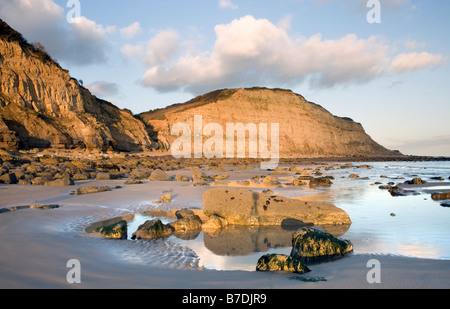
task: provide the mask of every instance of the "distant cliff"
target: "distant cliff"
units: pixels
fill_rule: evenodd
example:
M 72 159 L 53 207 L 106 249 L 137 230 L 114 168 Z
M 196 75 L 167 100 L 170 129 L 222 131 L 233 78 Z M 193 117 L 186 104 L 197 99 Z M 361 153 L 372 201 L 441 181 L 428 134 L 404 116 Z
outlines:
M 169 148 L 177 137 L 171 135 L 171 128 L 177 123 L 187 123 L 192 129 L 194 125 L 194 115 L 201 115 L 203 124 L 216 123 L 225 128 L 227 123 L 257 124 L 266 123 L 270 126 L 271 123 L 279 123 L 279 157 L 325 157 L 340 156 L 344 157 L 355 156 L 383 156 L 402 155 L 398 152 L 389 150 L 378 144 L 366 133 L 361 125 L 348 118 L 336 117 L 319 105 L 306 101 L 303 97 L 288 90 L 278 89 L 252 88 L 250 89 L 228 89 L 215 91 L 195 98 L 186 103 L 173 105 L 163 109 L 151 111 L 139 115 L 144 122 L 154 130 L 155 136 L 159 141 L 162 147 Z M 205 140 L 209 137 L 205 135 Z
M 135 150 L 142 150 L 152 147 L 152 142 L 143 123 L 126 110 L 121 110 L 110 103 L 99 99 L 94 96 L 75 79 L 70 77 L 68 71 L 61 68 L 45 51 L 40 44 L 29 44 L 21 35 L 0 19 L 0 148 L 8 149 L 27 148 L 75 148 L 87 148 L 112 149 L 128 151 Z

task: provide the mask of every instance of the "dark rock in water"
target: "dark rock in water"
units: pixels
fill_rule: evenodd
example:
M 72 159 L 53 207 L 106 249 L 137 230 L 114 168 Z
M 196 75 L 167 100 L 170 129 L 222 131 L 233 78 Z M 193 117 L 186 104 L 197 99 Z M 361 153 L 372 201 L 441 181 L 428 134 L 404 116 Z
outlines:
M 383 185 L 379 186 L 379 189 L 385 190 L 389 190 L 393 188 L 392 187 L 391 185 Z
M 172 234 L 173 230 L 173 229 L 163 224 L 160 219 L 154 219 L 152 220 L 148 220 L 143 224 L 139 226 L 137 231 L 132 234 L 132 239 L 153 239 L 168 236 Z
M 443 181 L 444 179 L 444 177 L 430 177 L 431 180 L 438 180 Z
M 319 178 L 314 178 L 310 180 L 309 186 L 320 186 L 329 187 L 333 184 L 330 179 L 331 178 L 325 177 L 317 177 Z
M 313 228 L 306 227 L 298 230 L 293 234 L 291 257 L 298 259 L 304 263 L 320 263 L 335 259 L 340 258 L 353 251 L 353 247 L 350 241 L 337 239 L 332 234 L 325 233 Z
M 450 202 L 444 202 L 440 204 L 442 207 L 450 207 Z
M 438 193 L 433 193 L 431 196 L 432 199 L 435 200 L 443 200 L 450 199 L 450 192 L 442 193 L 440 193 L 436 192 Z
M 282 271 L 293 272 L 301 274 L 305 273 L 310 272 L 310 269 L 299 260 L 287 255 L 275 254 L 268 254 L 263 256 L 258 260 L 256 268 L 257 271 Z
M 418 177 L 411 179 L 413 180 L 405 181 L 406 184 L 424 184 L 427 182 L 423 180 L 420 178 L 416 178 Z
M 106 226 L 99 227 L 96 231 L 97 232 L 101 233 L 105 238 L 120 239 L 126 239 L 127 237 L 127 221 L 123 220 L 120 221 Z
M 396 196 L 403 196 L 416 195 L 420 195 L 420 193 L 416 191 L 412 190 L 407 190 L 400 188 L 396 186 L 395 186 L 391 188 L 390 187 L 389 191 L 391 195 L 395 197 Z

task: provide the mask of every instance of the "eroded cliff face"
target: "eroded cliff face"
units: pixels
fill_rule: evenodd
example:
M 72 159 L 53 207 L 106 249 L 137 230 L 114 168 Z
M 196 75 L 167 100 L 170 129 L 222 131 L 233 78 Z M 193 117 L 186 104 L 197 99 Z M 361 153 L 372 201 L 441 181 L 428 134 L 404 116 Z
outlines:
M 64 70 L 43 51 L 27 43 L 20 34 L 12 29 L 0 19 L 0 148 L 12 149 L 21 148 L 47 147 L 58 148 L 71 148 L 75 147 L 86 148 L 113 149 L 126 151 L 143 150 L 152 147 L 152 142 L 143 123 L 126 110 L 121 110 L 110 103 L 99 99 L 94 96 L 75 79 L 70 77 L 68 71 Z
M 171 134 L 171 129 L 177 123 L 187 123 L 193 132 L 195 115 L 201 115 L 203 126 L 209 123 L 218 123 L 225 131 L 228 123 L 257 124 L 266 123 L 269 129 L 272 123 L 279 123 L 279 154 L 281 158 L 291 157 L 321 157 L 344 156 L 382 156 L 399 155 L 399 153 L 389 150 L 378 144 L 366 133 L 361 125 L 348 118 L 336 117 L 320 106 L 306 101 L 303 97 L 288 90 L 257 88 L 250 89 L 229 89 L 213 92 L 196 98 L 184 104 L 175 105 L 164 109 L 141 114 L 140 117 L 150 126 L 154 129 L 162 146 L 169 148 L 178 137 Z M 268 128 L 268 145 L 271 145 L 270 132 Z M 203 134 L 203 142 L 211 136 Z

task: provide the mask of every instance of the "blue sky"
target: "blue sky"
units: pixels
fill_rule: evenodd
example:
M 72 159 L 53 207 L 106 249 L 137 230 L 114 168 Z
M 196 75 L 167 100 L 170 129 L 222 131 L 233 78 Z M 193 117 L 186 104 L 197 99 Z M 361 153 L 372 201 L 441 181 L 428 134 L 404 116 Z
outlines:
M 31 42 L 40 41 L 57 61 L 96 95 L 137 113 L 187 101 L 193 97 L 216 89 L 260 86 L 287 88 L 324 107 L 335 115 L 349 117 L 362 124 L 366 130 L 377 142 L 392 149 L 398 149 L 406 154 L 450 156 L 450 92 L 448 84 L 450 75 L 449 57 L 450 1 L 380 0 L 380 23 L 369 23 L 366 18 L 372 7 L 367 7 L 368 0 L 194 0 L 149 1 L 139 0 L 124 1 L 112 0 L 79 0 L 80 16 L 72 15 L 70 0 L 3 0 L 0 4 L 0 17 L 21 33 Z M 77 17 L 74 24 L 67 21 L 67 15 Z

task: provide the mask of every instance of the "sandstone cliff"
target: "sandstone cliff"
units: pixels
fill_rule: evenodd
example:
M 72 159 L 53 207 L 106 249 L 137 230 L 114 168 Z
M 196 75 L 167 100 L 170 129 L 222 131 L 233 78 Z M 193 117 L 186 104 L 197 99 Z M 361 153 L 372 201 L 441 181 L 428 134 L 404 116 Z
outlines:
M 215 91 L 196 98 L 183 104 L 178 104 L 162 109 L 140 114 L 141 119 L 153 129 L 162 147 L 168 148 L 178 137 L 171 135 L 171 128 L 177 123 L 187 123 L 193 131 L 194 125 L 194 115 L 202 115 L 203 127 L 208 123 L 217 123 L 225 129 L 227 123 L 257 124 L 267 123 L 269 128 L 271 123 L 279 123 L 279 154 L 281 158 L 292 157 L 368 156 L 382 156 L 401 155 L 397 152 L 389 150 L 378 144 L 366 133 L 361 125 L 348 118 L 342 118 L 333 115 L 319 105 L 309 102 L 303 97 L 288 90 L 259 88 L 249 89 L 228 89 Z M 270 130 L 268 129 L 269 135 L 268 143 L 270 147 Z M 209 137 L 204 135 L 203 143 Z
M 152 142 L 143 123 L 126 110 L 121 110 L 110 103 L 99 99 L 94 96 L 75 79 L 70 77 L 69 72 L 63 69 L 54 61 L 50 57 L 41 46 L 27 43 L 20 33 L 16 32 L 0 19 L 0 148 L 12 149 L 37 147 L 42 148 L 71 148 L 75 147 L 87 148 L 113 149 L 126 151 L 135 150 L 143 150 L 152 146 Z

